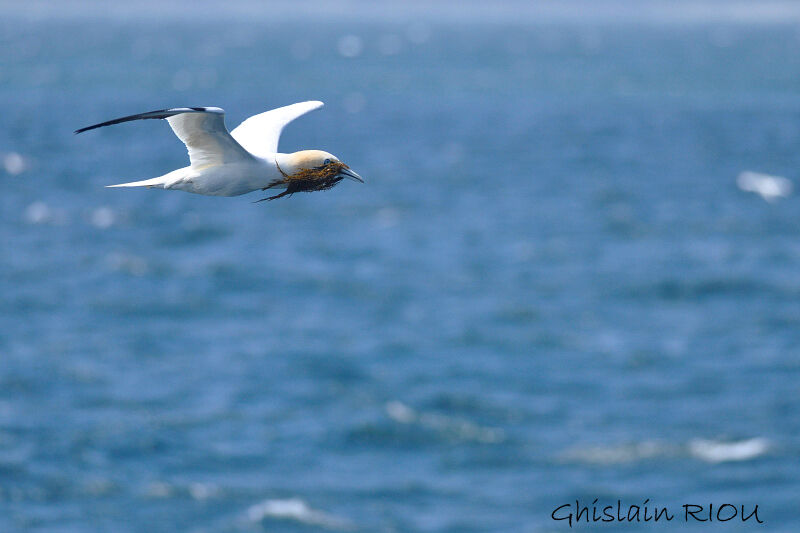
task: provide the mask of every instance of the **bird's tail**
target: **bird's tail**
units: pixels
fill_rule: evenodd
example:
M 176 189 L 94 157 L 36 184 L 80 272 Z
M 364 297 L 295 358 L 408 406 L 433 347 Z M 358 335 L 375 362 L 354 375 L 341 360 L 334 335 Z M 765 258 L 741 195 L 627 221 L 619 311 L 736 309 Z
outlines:
M 161 176 L 145 180 L 144 180 L 112 185 L 108 185 L 107 187 L 140 187 L 163 188 L 167 188 L 181 181 L 186 176 L 186 169 L 178 169 Z
M 160 177 L 144 180 L 125 183 L 111 185 L 105 186 L 110 188 L 121 187 L 149 187 L 164 188 L 165 180 L 163 176 Z

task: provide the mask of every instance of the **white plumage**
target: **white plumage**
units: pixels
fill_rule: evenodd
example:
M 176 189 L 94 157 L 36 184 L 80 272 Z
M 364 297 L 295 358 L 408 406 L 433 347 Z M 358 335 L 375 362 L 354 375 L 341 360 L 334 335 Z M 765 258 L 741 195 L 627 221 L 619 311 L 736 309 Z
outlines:
M 282 131 L 287 124 L 306 113 L 324 106 L 320 101 L 307 101 L 275 109 L 250 117 L 231 132 L 225 127 L 223 110 L 216 107 L 192 107 L 167 109 L 127 116 L 79 129 L 76 133 L 124 122 L 145 119 L 166 119 L 177 136 L 187 147 L 190 165 L 155 178 L 109 186 L 114 187 L 150 187 L 181 190 L 204 195 L 235 196 L 258 190 L 287 187 L 285 178 L 304 170 L 323 167 L 339 160 L 331 154 L 318 150 L 305 150 L 288 154 L 278 153 L 278 143 Z M 360 176 L 345 165 L 339 164 L 340 169 L 334 179 L 348 178 L 363 182 Z M 308 188 L 299 190 L 316 190 Z
M 319 101 L 307 101 L 286 106 L 261 113 L 250 117 L 244 121 L 231 132 L 231 136 L 243 147 L 252 154 L 263 157 L 278 152 L 278 145 L 280 136 L 284 127 L 294 120 L 311 111 L 321 108 L 324 104 Z

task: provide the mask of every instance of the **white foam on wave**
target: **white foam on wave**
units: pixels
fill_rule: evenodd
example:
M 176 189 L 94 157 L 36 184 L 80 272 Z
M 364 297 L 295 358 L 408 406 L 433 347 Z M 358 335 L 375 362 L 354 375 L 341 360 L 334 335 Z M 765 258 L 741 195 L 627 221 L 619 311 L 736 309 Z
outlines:
M 559 455 L 559 459 L 568 462 L 576 462 L 597 465 L 608 465 L 629 463 L 656 458 L 693 457 L 707 462 L 716 463 L 730 461 L 743 461 L 753 459 L 766 453 L 770 447 L 769 441 L 765 438 L 758 437 L 737 441 L 718 441 L 703 439 L 692 439 L 685 446 L 650 440 L 641 442 L 605 446 L 577 447 L 568 450 Z
M 198 501 L 210 499 L 220 496 L 221 489 L 213 483 L 193 482 L 186 485 L 177 485 L 162 481 L 154 481 L 147 485 L 144 490 L 144 494 L 147 498 L 158 499 L 166 499 L 174 497 L 178 495 L 182 496 L 187 495 Z
M 770 449 L 770 443 L 766 438 L 759 437 L 736 441 L 731 441 L 727 442 L 702 439 L 695 439 L 690 442 L 688 447 L 689 451 L 692 456 L 707 462 L 716 463 L 734 461 L 741 461 L 750 460 L 763 455 Z
M 107 229 L 113 225 L 117 217 L 112 209 L 108 207 L 100 207 L 95 209 L 91 212 L 90 219 L 93 226 L 100 229 Z
M 67 212 L 60 208 L 56 208 L 52 207 L 43 201 L 37 200 L 28 205 L 23 212 L 23 218 L 28 224 L 35 225 L 65 225 L 69 223 L 69 218 Z
M 148 498 L 159 499 L 163 499 L 171 497 L 175 491 L 174 487 L 168 483 L 160 481 L 154 481 L 147 486 L 144 491 L 144 495 Z
M 15 176 L 23 172 L 27 166 L 25 159 L 18 153 L 14 152 L 8 152 L 2 158 L 2 167 L 8 175 Z
M 197 482 L 189 484 L 188 489 L 189 494 L 196 500 L 206 500 L 217 496 L 219 492 L 219 488 L 215 485 L 211 483 L 206 483 Z
M 364 48 L 363 40 L 360 36 L 352 34 L 347 34 L 340 38 L 337 43 L 337 48 L 340 55 L 347 58 L 353 58 L 361 55 Z
M 353 528 L 352 524 L 347 520 L 313 508 L 300 498 L 290 498 L 286 499 L 269 499 L 250 507 L 247 511 L 247 519 L 252 522 L 260 522 L 267 519 L 293 520 L 304 524 L 318 526 L 333 530 L 347 530 Z
M 111 270 L 126 273 L 138 277 L 146 275 L 150 270 L 150 266 L 147 260 L 142 257 L 134 255 L 122 253 L 112 253 L 106 257 L 106 263 Z
M 31 224 L 41 224 L 49 222 L 52 218 L 52 212 L 48 205 L 41 201 L 35 201 L 27 207 L 24 213 L 24 217 L 27 222 Z
M 768 202 L 773 202 L 780 198 L 784 198 L 790 195 L 793 189 L 793 183 L 787 178 L 780 176 L 776 176 L 750 171 L 743 171 L 737 178 L 737 185 L 741 191 L 756 193 Z
M 497 443 L 504 440 L 505 435 L 502 429 L 479 426 L 471 422 L 439 414 L 419 412 L 399 401 L 391 401 L 386 403 L 385 408 L 387 415 L 397 422 L 404 424 L 418 424 L 424 427 L 452 435 L 461 440 L 475 441 L 486 443 Z
M 561 454 L 560 459 L 570 462 L 578 462 L 599 465 L 622 464 L 657 457 L 676 455 L 678 451 L 678 447 L 656 441 L 645 441 L 638 443 L 631 443 L 609 446 L 599 446 L 571 449 Z

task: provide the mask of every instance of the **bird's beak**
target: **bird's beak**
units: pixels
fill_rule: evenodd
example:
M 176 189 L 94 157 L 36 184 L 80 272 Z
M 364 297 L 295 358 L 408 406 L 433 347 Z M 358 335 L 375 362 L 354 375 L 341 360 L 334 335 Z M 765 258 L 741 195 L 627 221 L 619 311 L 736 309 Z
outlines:
M 348 168 L 343 168 L 339 170 L 339 175 L 359 182 L 364 183 L 364 180 L 357 173 L 352 170 Z

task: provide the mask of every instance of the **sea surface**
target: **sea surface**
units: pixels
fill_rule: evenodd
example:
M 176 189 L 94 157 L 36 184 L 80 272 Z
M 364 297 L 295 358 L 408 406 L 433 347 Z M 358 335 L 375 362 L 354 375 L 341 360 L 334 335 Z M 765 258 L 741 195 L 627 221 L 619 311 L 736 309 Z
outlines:
M 692 531 L 799 531 L 800 515 L 800 198 L 788 186 L 800 184 L 800 24 L 798 18 L 730 16 L 674 10 L 672 18 L 563 15 L 466 16 L 457 9 L 408 9 L 360 17 L 349 2 L 315 13 L 313 4 L 286 5 L 275 17 L 258 2 L 224 14 L 210 3 L 160 11 L 158 2 L 107 13 L 102 2 L 80 9 L 34 2 L 0 7 L 0 532 L 550 532 L 570 530 L 567 521 L 553 521 L 579 505 L 668 507 L 674 521 L 573 524 L 574 531 L 669 531 L 686 527 L 682 504 L 756 506 L 761 521 L 690 522 Z M 280 150 L 323 149 L 338 156 L 366 179 L 365 185 L 347 181 L 331 190 L 254 204 L 263 194 L 219 199 L 172 191 L 105 189 L 105 185 L 153 177 L 187 164 L 185 149 L 163 121 L 141 121 L 75 135 L 74 129 L 119 116 L 172 106 L 221 106 L 231 128 L 253 113 L 312 98 L 327 105 L 286 128 Z M 756 172 L 763 195 L 737 181 L 743 171 Z

